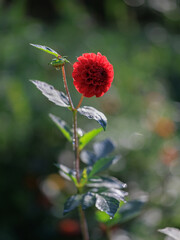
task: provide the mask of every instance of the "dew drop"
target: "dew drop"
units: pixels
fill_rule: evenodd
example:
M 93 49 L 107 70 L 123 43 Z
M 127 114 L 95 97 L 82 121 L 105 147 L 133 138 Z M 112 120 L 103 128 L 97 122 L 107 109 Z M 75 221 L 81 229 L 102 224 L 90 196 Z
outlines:
M 73 148 L 74 151 L 75 149 L 75 138 L 73 138 L 72 142 Z
M 127 186 L 127 184 L 125 183 L 121 185 L 123 186 L 121 187 L 126 188 Z

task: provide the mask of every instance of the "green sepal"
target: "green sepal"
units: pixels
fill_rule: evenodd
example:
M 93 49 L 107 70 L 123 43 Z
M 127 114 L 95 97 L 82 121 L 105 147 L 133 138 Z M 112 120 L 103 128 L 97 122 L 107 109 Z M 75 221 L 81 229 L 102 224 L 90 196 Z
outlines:
M 48 64 L 51 65 L 57 69 L 55 70 L 60 70 L 63 65 L 64 67 L 65 63 L 70 63 L 66 58 L 62 57 L 60 57 L 52 59 L 50 63 Z
M 49 114 L 49 115 L 52 120 L 63 134 L 67 139 L 69 142 L 72 142 L 73 136 L 73 134 L 70 128 L 65 121 L 62 120 L 58 117 L 52 114 Z

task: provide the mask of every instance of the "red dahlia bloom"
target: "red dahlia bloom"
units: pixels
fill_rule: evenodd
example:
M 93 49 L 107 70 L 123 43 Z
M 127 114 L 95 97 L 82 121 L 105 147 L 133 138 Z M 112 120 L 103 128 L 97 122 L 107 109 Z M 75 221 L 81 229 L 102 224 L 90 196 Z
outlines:
M 97 96 L 95 97 L 100 97 L 104 95 L 104 93 L 108 91 L 110 87 L 113 80 L 114 74 L 113 67 L 109 62 L 106 57 L 102 55 L 98 51 L 97 55 L 93 53 L 85 53 L 81 56 L 77 58 L 78 61 L 74 63 L 72 77 L 73 75 L 73 82 L 78 92 L 79 92 L 84 95 L 82 96 L 88 97 Z

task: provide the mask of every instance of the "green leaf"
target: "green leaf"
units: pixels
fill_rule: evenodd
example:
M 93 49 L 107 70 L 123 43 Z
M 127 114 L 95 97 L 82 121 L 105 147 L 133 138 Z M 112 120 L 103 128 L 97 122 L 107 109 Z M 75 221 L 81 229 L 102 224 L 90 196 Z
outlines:
M 73 136 L 73 134 L 71 130 L 68 126 L 66 122 L 62 120 L 58 117 L 52 114 L 49 114 L 49 115 L 52 120 L 57 126 L 63 134 L 68 140 L 68 141 L 72 142 Z
M 53 86 L 41 81 L 35 80 L 31 80 L 32 83 L 41 91 L 44 96 L 45 96 L 52 102 L 59 106 L 64 107 L 68 107 L 70 106 L 68 98 L 64 93 L 59 91 L 55 89 L 54 88 Z
M 108 225 L 107 223 L 111 222 L 109 221 L 114 221 L 115 217 L 116 219 L 117 213 L 116 211 L 116 213 L 113 218 L 114 219 L 110 219 L 109 215 L 105 212 L 97 210 L 95 214 L 96 219 L 97 221 L 105 224 Z
M 90 191 L 94 192 L 94 193 L 96 197 L 96 202 L 95 206 L 100 210 L 105 212 L 111 217 L 113 217 L 117 211 L 119 207 L 120 201 L 121 201 L 125 202 L 124 197 L 127 196 L 127 193 L 121 190 L 117 189 L 111 189 L 101 188 L 99 189 L 93 189 Z
M 128 193 L 122 190 L 113 188 L 108 189 L 106 188 L 99 188 L 95 190 L 97 191 L 97 192 L 102 195 L 105 196 L 113 197 L 115 199 L 120 202 L 121 201 L 126 202 L 124 198 L 128 195 Z
M 109 188 L 121 189 L 126 187 L 128 185 L 122 182 L 118 179 L 114 177 L 95 177 L 90 179 L 89 180 L 87 184 L 88 187 L 94 187 L 98 188 L 102 187 Z
M 82 202 L 82 206 L 83 210 L 84 210 L 94 205 L 95 205 L 96 199 L 95 194 L 91 193 L 92 192 L 87 192 L 87 193 L 83 195 Z
M 103 128 L 97 128 L 99 129 L 94 129 L 91 131 L 85 134 L 81 137 L 80 136 L 79 143 L 79 149 L 82 150 L 89 142 L 103 130 Z
M 48 53 L 57 57 L 61 55 L 57 53 L 57 52 L 50 48 L 46 46 L 41 45 L 33 44 L 30 43 L 30 45 L 39 49 Z
M 69 198 L 68 199 L 65 203 L 64 205 L 64 209 L 63 213 L 64 215 L 68 213 L 73 210 L 81 204 L 82 195 L 74 195 Z
M 118 156 L 114 157 L 102 158 L 98 160 L 97 160 L 93 166 L 92 165 L 92 170 L 90 172 L 88 176 L 89 179 L 93 177 L 95 175 L 101 171 L 102 171 L 108 168 L 112 163 L 116 162 L 119 158 Z
M 85 150 L 83 150 L 80 155 L 81 161 L 86 164 L 91 166 L 92 165 L 95 163 L 96 159 L 96 155 L 92 152 Z
M 95 205 L 100 211 L 104 211 L 105 212 L 111 217 L 113 217 L 117 211 L 119 207 L 119 201 L 116 199 L 112 197 L 98 194 L 96 194 L 96 201 Z
M 76 174 L 75 171 L 62 164 L 56 164 L 56 167 L 58 167 L 60 171 L 60 173 L 59 171 L 60 175 L 68 180 L 72 180 L 75 184 L 76 186 L 77 184 Z
M 94 152 L 96 156 L 96 159 L 104 158 L 107 155 L 112 152 L 115 148 L 115 146 L 113 142 L 109 139 L 106 139 L 100 142 L 95 142 L 95 144 L 93 146 Z
M 127 202 L 129 203 L 123 204 L 123 205 L 118 212 L 117 212 L 112 220 L 109 219 L 106 214 L 103 213 L 98 211 L 96 214 L 96 216 L 97 220 L 104 223 L 110 227 L 111 227 L 117 224 L 121 224 L 132 219 L 136 217 L 140 214 L 145 203 L 145 201 L 139 200 L 135 200 L 131 201 Z
M 145 201 L 139 200 L 132 200 L 134 201 L 130 201 L 125 204 L 121 207 L 119 211 L 120 217 L 119 221 L 117 222 L 122 223 L 128 221 L 138 216 L 140 213 L 145 203 Z
M 92 152 L 84 150 L 81 153 L 81 159 L 84 163 L 89 165 L 93 165 L 98 159 L 103 158 L 114 150 L 115 147 L 113 143 L 110 139 L 106 139 L 100 142 L 95 142 L 97 143 L 93 144 L 93 148 L 94 152 Z
M 163 233 L 168 236 L 174 239 L 175 240 L 179 240 L 180 238 L 180 229 L 169 227 L 166 228 L 157 230 L 162 233 Z
M 105 131 L 107 123 L 107 119 L 103 113 L 92 107 L 88 106 L 84 106 L 82 107 L 77 109 L 77 110 L 80 114 L 85 116 L 89 119 L 93 119 L 97 121 L 103 128 Z

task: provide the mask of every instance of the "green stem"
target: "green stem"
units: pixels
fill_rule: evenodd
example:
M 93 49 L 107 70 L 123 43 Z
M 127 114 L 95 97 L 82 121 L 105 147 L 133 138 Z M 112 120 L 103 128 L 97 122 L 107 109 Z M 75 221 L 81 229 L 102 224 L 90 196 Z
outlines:
M 63 79 L 65 88 L 73 114 L 73 126 L 74 132 L 73 137 L 73 141 L 75 153 L 75 165 L 77 182 L 79 183 L 80 181 L 80 159 L 79 155 L 80 153 L 79 148 L 79 144 L 77 130 L 77 109 L 74 108 L 73 103 L 71 99 L 67 84 L 65 70 L 64 65 L 62 68 Z M 82 233 L 84 240 L 89 240 L 89 237 L 88 228 L 84 212 L 82 209 L 81 205 L 79 208 L 79 212 L 81 224 Z M 81 98 L 77 108 L 81 105 L 83 98 L 83 96 L 81 96 Z M 78 190 L 79 192 L 79 189 Z
M 111 240 L 110 228 L 108 227 L 106 227 L 106 232 L 107 240 Z
M 81 95 L 81 98 L 76 108 L 77 109 L 80 107 L 84 97 L 85 96 Z
M 73 111 L 74 109 L 73 102 L 72 102 L 70 94 L 68 87 L 66 77 L 65 68 L 66 67 L 62 66 L 62 72 L 64 84 L 65 89 L 69 100 L 70 105 L 72 109 Z
M 79 148 L 79 144 L 77 132 L 77 111 L 76 108 L 73 112 L 73 117 L 74 133 L 74 140 L 73 138 L 75 149 L 75 156 L 76 160 L 75 163 L 76 175 L 77 181 L 79 184 L 80 180 L 80 165 Z M 84 240 L 89 240 L 89 236 L 87 224 L 85 216 L 84 211 L 83 211 L 81 206 L 79 206 L 79 212 L 81 224 L 81 227 Z
M 80 180 L 80 165 L 79 150 L 79 144 L 77 132 L 77 110 L 74 110 L 73 113 L 73 125 L 74 131 L 73 142 L 74 146 L 73 146 L 75 150 L 75 163 L 76 175 L 77 181 L 79 184 Z
M 79 206 L 79 213 L 81 222 L 81 226 L 83 237 L 84 240 L 89 240 L 88 228 L 85 216 L 84 211 L 83 211 L 81 206 Z

